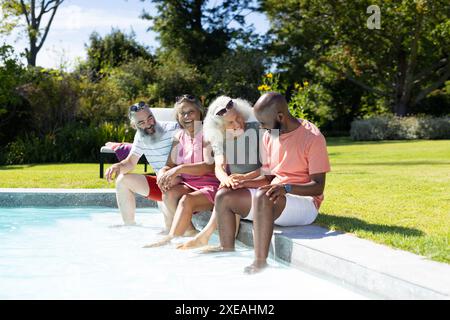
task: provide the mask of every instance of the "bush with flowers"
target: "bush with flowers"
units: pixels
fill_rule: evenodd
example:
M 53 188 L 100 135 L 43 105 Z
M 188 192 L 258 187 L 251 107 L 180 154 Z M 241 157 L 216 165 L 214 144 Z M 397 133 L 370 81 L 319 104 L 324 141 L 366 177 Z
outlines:
M 322 126 L 333 119 L 330 107 L 332 99 L 331 95 L 319 84 L 310 84 L 309 80 L 304 80 L 298 83 L 294 83 L 294 87 L 289 97 L 287 94 L 287 85 L 280 83 L 280 74 L 267 73 L 262 79 L 262 84 L 258 87 L 258 91 L 262 94 L 273 91 L 281 93 L 287 97 L 289 109 L 292 115 L 297 118 L 307 119 L 313 122 L 318 126 Z

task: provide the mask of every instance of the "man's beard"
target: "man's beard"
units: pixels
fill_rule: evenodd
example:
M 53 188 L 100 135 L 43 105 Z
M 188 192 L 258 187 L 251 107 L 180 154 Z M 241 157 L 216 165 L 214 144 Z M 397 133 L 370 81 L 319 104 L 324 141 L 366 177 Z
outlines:
M 282 123 L 280 121 L 276 120 L 275 123 L 275 127 L 272 129 L 279 130 L 280 130 L 282 125 Z
M 275 121 L 274 128 L 269 131 L 272 136 L 279 136 L 281 133 L 281 129 L 282 123 L 280 121 L 276 120 Z
M 138 128 L 139 135 L 147 142 L 151 143 L 155 143 L 159 141 L 164 133 L 164 131 L 161 125 L 157 122 L 156 122 L 153 127 L 154 131 L 152 134 L 149 134 L 146 129 Z

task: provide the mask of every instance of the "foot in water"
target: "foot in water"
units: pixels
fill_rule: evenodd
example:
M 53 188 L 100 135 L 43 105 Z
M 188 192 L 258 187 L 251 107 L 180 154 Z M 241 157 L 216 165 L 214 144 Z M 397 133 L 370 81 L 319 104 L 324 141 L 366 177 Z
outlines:
M 188 249 L 192 249 L 202 247 L 207 245 L 209 240 L 202 237 L 196 237 L 184 243 L 180 244 L 175 248 L 184 250 Z
M 161 231 L 156 234 L 160 235 L 168 235 L 170 230 L 166 229 L 162 229 Z
M 193 237 L 199 233 L 199 231 L 198 231 L 194 228 L 192 229 L 190 229 L 186 231 L 183 235 L 185 237 Z
M 209 253 L 226 252 L 231 252 L 235 251 L 234 248 L 230 248 L 228 249 L 221 247 L 223 246 L 217 245 L 213 245 L 215 246 L 207 246 L 206 248 L 202 249 L 200 253 L 205 254 Z
M 114 228 L 131 227 L 138 227 L 142 226 L 141 224 L 137 224 L 135 221 L 134 223 L 130 223 L 114 225 L 110 225 L 109 228 Z
M 267 260 L 259 260 L 261 261 L 255 260 L 252 264 L 246 267 L 245 266 L 244 273 L 249 274 L 253 274 L 258 273 L 262 271 L 269 266 L 268 265 L 266 261 Z
M 143 248 L 151 248 L 163 246 L 169 244 L 174 237 L 170 235 L 166 236 L 160 240 L 147 245 L 144 245 Z

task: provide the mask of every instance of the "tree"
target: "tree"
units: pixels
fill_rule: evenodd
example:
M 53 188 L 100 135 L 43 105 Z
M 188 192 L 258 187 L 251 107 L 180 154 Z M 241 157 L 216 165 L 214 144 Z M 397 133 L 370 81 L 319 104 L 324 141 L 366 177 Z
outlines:
M 219 95 L 226 95 L 232 97 L 238 97 L 252 101 L 256 101 L 260 95 L 257 89 L 266 68 L 264 63 L 265 55 L 263 51 L 258 49 L 238 47 L 234 50 L 225 53 L 213 61 L 206 68 L 205 73 L 207 76 L 207 87 L 206 91 L 208 100 L 211 100 Z
M 126 34 L 121 31 L 116 29 L 112 29 L 111 33 L 102 38 L 98 33 L 94 32 L 90 35 L 90 43 L 86 46 L 87 50 L 87 61 L 81 68 L 87 68 L 92 80 L 97 80 L 102 77 L 109 70 L 140 57 L 149 60 L 153 59 L 147 48 L 136 41 L 134 33 Z
M 162 51 L 177 50 L 188 64 L 195 65 L 201 69 L 215 59 L 219 58 L 229 47 L 231 43 L 240 41 L 246 45 L 250 44 L 251 31 L 245 28 L 245 15 L 253 11 L 252 1 L 227 0 L 222 1 L 221 5 L 211 7 L 209 0 L 151 0 L 156 4 L 158 14 L 153 16 L 146 12 L 141 17 L 153 21 L 153 26 L 148 28 L 158 33 Z M 237 23 L 236 27 L 229 26 L 233 22 Z
M 24 113 L 26 113 L 21 97 L 17 91 L 17 87 L 23 83 L 25 70 L 16 57 L 11 46 L 3 45 L 0 48 L 0 146 L 4 144 L 14 137 L 24 126 L 17 126 L 17 123 L 24 121 Z
M 29 46 L 25 51 L 28 65 L 32 66 L 36 66 L 36 58 L 45 41 L 58 8 L 65 0 L 43 0 L 39 1 L 33 0 L 2 0 L 1 7 L 3 15 L 0 29 L 9 32 L 16 26 L 20 24 L 20 19 L 24 17 L 26 25 L 26 33 L 28 38 Z
M 433 91 L 440 88 L 450 76 L 450 8 L 447 0 L 382 1 L 306 0 L 261 0 L 261 9 L 267 13 L 271 21 L 273 38 L 271 50 L 278 58 L 278 65 L 285 70 L 302 70 L 328 81 L 347 79 L 364 90 L 369 94 L 385 100 L 395 114 L 402 116 L 406 115 L 410 108 L 418 104 Z M 367 7 L 375 4 L 381 8 L 381 29 L 369 29 L 367 23 L 372 17 L 367 12 Z

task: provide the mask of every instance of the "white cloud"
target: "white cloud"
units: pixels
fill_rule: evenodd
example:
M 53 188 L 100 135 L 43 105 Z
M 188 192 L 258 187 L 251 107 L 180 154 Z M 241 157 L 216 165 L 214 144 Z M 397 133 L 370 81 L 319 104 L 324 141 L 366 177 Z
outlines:
M 122 29 L 133 27 L 134 28 L 147 28 L 150 22 L 139 18 L 139 13 L 135 11 L 123 12 L 114 12 L 95 8 L 85 9 L 75 5 L 68 6 L 59 8 L 51 29 L 59 31 L 70 30 L 91 29 L 116 27 Z

